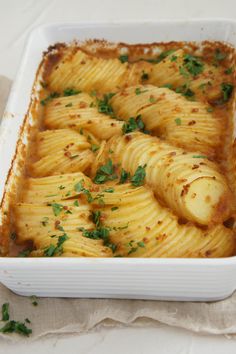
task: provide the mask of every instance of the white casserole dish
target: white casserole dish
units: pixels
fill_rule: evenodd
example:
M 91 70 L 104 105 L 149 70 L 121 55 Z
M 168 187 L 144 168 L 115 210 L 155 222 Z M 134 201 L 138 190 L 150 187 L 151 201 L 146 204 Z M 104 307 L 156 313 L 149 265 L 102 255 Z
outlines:
M 67 297 L 95 297 L 152 299 L 206 301 L 218 300 L 230 295 L 236 289 L 236 257 L 220 259 L 141 259 L 113 258 L 109 259 L 73 258 L 15 258 L 5 257 L 0 259 L 0 281 L 11 290 L 20 295 L 29 295 Z M 2 197 L 7 176 L 15 150 L 21 127 L 29 105 L 31 92 L 37 69 L 44 51 L 51 45 L 57 42 L 67 42 L 75 39 L 82 40 L 94 38 L 116 42 L 141 43 L 176 41 L 193 41 L 212 40 L 227 41 L 236 47 L 236 21 L 222 20 L 207 20 L 173 21 L 164 20 L 157 23 L 82 24 L 60 24 L 44 26 L 36 29 L 32 32 L 28 40 L 18 74 L 11 92 L 0 130 L 0 162 L 1 166 L 0 189 L 0 199 Z

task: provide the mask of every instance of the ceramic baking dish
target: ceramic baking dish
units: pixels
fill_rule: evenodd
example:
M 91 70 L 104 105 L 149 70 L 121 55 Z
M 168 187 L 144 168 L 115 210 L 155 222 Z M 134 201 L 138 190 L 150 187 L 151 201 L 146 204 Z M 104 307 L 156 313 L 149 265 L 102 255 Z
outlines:
M 228 296 L 236 289 L 236 257 L 220 259 L 162 259 L 92 258 L 19 258 L 5 257 L 0 259 L 0 281 L 11 290 L 20 295 L 28 295 L 68 297 L 125 298 L 208 301 L 218 300 Z M 0 182 L 0 198 L 2 198 L 5 186 L 5 182 L 14 156 L 17 142 L 22 124 L 29 105 L 33 85 L 38 66 L 41 60 L 43 51 L 56 42 L 68 42 L 75 39 L 82 40 L 96 38 L 114 42 L 141 43 L 176 41 L 192 41 L 213 40 L 226 41 L 236 47 L 236 21 L 222 20 L 206 20 L 176 21 L 163 20 L 158 22 L 103 24 L 59 24 L 43 26 L 34 30 L 29 37 L 18 73 L 10 95 L 6 110 L 3 117 L 0 130 L 0 163 L 1 167 Z

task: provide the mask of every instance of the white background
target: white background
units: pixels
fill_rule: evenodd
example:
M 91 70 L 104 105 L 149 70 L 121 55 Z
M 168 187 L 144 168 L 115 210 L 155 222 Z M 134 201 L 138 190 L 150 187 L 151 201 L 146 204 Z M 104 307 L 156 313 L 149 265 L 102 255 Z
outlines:
M 155 20 L 169 18 L 214 18 L 218 17 L 236 19 L 236 0 L 115 0 L 24 0 L 0 0 L 0 74 L 14 79 L 26 38 L 31 29 L 41 24 L 61 22 L 101 22 L 147 20 Z M 37 353 L 100 354 L 129 354 L 133 353 L 138 354 L 144 353 L 149 354 L 208 354 L 212 352 L 216 354 L 236 354 L 236 339 L 220 336 L 204 336 L 175 328 L 160 325 L 152 328 L 130 328 L 100 329 L 88 334 L 77 336 L 55 336 L 38 340 L 34 342 L 22 341 L 16 344 L 4 341 L 0 342 L 0 354 L 16 353 L 20 354 Z

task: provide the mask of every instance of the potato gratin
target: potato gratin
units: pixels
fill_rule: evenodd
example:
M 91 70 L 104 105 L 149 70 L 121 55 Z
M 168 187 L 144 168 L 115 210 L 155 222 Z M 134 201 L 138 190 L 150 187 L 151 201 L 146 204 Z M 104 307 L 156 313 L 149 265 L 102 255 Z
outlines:
M 31 101 L 31 118 L 27 117 L 24 123 L 29 125 L 27 146 L 22 146 L 21 174 L 17 179 L 5 209 L 1 237 L 2 255 L 18 256 L 67 257 L 227 257 L 235 254 L 235 162 L 233 129 L 234 91 L 234 49 L 220 42 L 204 42 L 200 44 L 175 42 L 146 45 L 114 45 L 97 41 L 89 41 L 83 44 L 57 44 L 45 53 L 36 79 L 41 85 L 40 94 Z

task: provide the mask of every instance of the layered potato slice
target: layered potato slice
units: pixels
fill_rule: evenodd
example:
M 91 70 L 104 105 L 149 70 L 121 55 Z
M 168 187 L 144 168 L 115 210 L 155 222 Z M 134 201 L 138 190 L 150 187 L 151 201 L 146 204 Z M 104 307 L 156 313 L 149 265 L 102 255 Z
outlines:
M 207 225 L 224 220 L 229 216 L 231 201 L 230 192 L 226 181 L 216 164 L 208 160 L 205 156 L 195 152 L 191 153 L 175 147 L 155 137 L 150 136 L 137 132 L 120 137 L 113 137 L 107 144 L 102 156 L 99 156 L 99 164 L 109 158 L 124 169 L 128 171 L 133 175 L 139 166 L 145 167 L 146 175 L 146 182 L 160 199 L 179 216 L 183 218 L 203 225 Z
M 104 206 L 94 203 L 100 212 L 102 222 L 104 226 L 110 229 L 110 240 L 117 246 L 116 253 L 117 256 L 140 257 L 223 257 L 234 255 L 235 247 L 235 241 L 233 231 L 221 225 L 218 225 L 206 230 L 188 224 L 179 226 L 177 218 L 170 210 L 161 206 L 155 198 L 151 189 L 143 186 L 135 188 L 130 184 L 126 184 L 120 185 L 115 185 L 113 193 L 104 193 Z
M 148 83 L 150 83 L 159 86 L 170 85 L 174 89 L 178 88 L 180 89 L 190 89 L 201 99 L 211 102 L 220 98 L 222 94 L 220 85 L 224 79 L 224 77 L 227 82 L 228 78 L 225 74 L 223 68 L 217 65 L 211 65 L 202 61 L 202 59 L 185 53 L 183 49 L 179 49 L 169 55 L 159 63 L 153 64 L 153 68 Z M 190 61 L 192 64 L 193 70 L 188 70 Z
M 33 255 L 45 255 L 58 244 L 59 239 L 64 237 L 63 248 L 63 253 L 60 248 L 55 252 L 55 256 L 71 257 L 75 256 L 86 257 L 107 257 L 111 256 L 111 249 L 103 245 L 103 240 L 94 240 L 84 237 L 81 231 L 78 231 L 78 226 L 86 228 L 93 228 L 94 225 L 90 219 L 91 208 L 89 204 L 84 202 L 82 198 L 78 198 L 75 205 L 75 200 L 65 201 L 60 201 L 60 204 L 54 203 L 49 205 L 45 204 L 37 204 L 17 203 L 14 207 L 14 214 L 17 237 L 17 241 L 20 243 L 27 241 L 32 241 L 37 250 L 33 252 Z
M 27 178 L 24 183 L 20 197 L 20 202 L 29 203 L 49 203 L 67 199 L 80 195 L 82 192 L 75 186 L 82 181 L 83 187 L 87 189 L 91 188 L 92 184 L 90 179 L 81 172 L 76 173 L 66 174 L 45 177 L 39 178 Z
M 164 137 L 171 143 L 189 150 L 199 150 L 207 154 L 213 154 L 215 150 L 220 144 L 220 140 L 222 129 L 220 121 L 213 114 L 207 111 L 207 106 L 200 102 L 189 101 L 184 97 L 167 88 L 158 88 L 152 85 L 140 85 L 127 88 L 113 96 L 110 102 L 116 115 L 125 120 L 128 121 L 130 117 L 136 117 L 140 114 L 146 129 L 151 131 L 155 134 Z
M 48 130 L 38 133 L 36 139 L 37 149 L 36 153 L 38 160 L 31 165 L 30 170 L 32 176 L 39 177 L 43 177 L 51 175 L 68 173 L 81 171 L 82 172 L 88 170 L 94 159 L 94 155 L 91 150 L 91 144 L 87 141 L 86 137 L 70 129 L 60 129 L 56 130 Z
M 121 134 L 123 122 L 113 119 L 108 115 L 99 113 L 94 100 L 89 94 L 81 93 L 80 94 L 67 97 L 61 97 L 52 99 L 45 107 L 44 117 L 44 124 L 49 129 L 59 129 L 70 128 L 83 133 L 84 128 L 100 139 L 107 139 L 116 134 Z
M 47 78 L 48 87 L 53 91 L 61 92 L 68 87 L 72 87 L 78 90 L 89 92 L 96 90 L 103 93 L 116 91 L 123 83 L 126 77 L 128 69 L 128 63 L 122 63 L 118 58 L 110 59 L 100 58 L 88 53 L 86 53 L 79 48 L 75 52 L 74 48 L 67 48 L 64 53 L 63 57 L 57 65 L 53 67 L 51 72 Z

